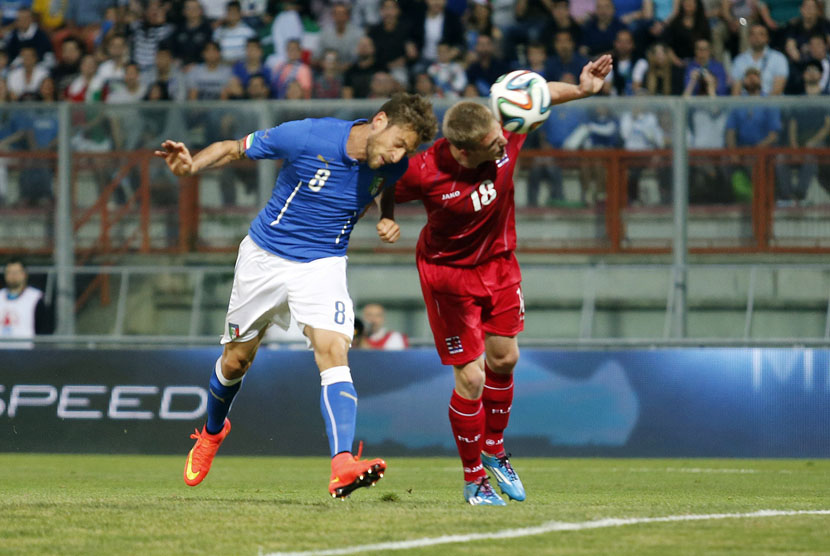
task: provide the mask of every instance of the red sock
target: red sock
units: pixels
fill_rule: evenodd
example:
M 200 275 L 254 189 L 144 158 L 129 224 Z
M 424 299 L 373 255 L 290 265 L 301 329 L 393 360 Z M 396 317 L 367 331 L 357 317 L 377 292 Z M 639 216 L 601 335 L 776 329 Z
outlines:
M 498 456 L 504 454 L 503 441 L 503 434 L 508 424 L 513 398 L 513 374 L 501 374 L 493 372 L 485 362 L 485 382 L 482 399 L 485 416 L 483 450 L 489 454 Z
M 464 469 L 464 478 L 466 482 L 472 482 L 485 475 L 480 456 L 482 437 L 482 432 L 484 428 L 484 413 L 482 409 L 481 399 L 469 400 L 462 397 L 453 389 L 449 407 L 449 419 L 458 450 Z

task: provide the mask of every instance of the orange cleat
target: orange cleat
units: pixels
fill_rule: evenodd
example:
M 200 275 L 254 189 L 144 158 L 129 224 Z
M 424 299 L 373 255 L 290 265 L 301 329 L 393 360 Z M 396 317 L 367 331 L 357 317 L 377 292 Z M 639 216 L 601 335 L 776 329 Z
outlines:
M 214 435 L 207 433 L 204 425 L 201 433 L 197 428 L 190 438 L 196 439 L 196 443 L 189 453 L 186 462 L 184 470 L 184 481 L 189 486 L 196 486 L 205 478 L 209 471 L 213 460 L 221 444 L 230 431 L 231 427 L 230 421 L 226 419 L 222 430 L 218 433 Z
M 384 475 L 386 464 L 384 459 L 360 460 L 363 445 L 361 441 L 356 458 L 350 452 L 344 452 L 337 455 L 332 459 L 332 472 L 329 487 L 330 494 L 335 498 L 345 499 L 352 492 L 360 487 L 374 486 Z

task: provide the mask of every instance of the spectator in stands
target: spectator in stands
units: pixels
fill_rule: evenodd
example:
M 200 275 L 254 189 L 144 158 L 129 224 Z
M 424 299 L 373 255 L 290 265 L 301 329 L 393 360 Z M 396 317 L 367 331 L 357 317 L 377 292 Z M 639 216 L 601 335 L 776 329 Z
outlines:
M 381 18 L 380 13 L 382 3 L 378 0 L 354 0 L 351 4 L 352 19 L 354 24 L 360 28 L 365 30 L 379 23 Z
M 552 112 L 549 118 L 537 132 L 541 148 L 551 148 L 563 150 L 576 150 L 581 148 L 587 137 L 588 112 L 583 108 L 562 105 L 552 107 Z M 547 205 L 554 206 L 564 203 L 563 175 L 562 170 L 557 163 L 557 159 L 545 157 L 533 157 L 528 175 L 527 190 L 527 204 L 532 207 L 539 205 L 539 195 L 542 184 L 546 183 L 548 187 Z M 571 75 L 566 75 L 565 78 L 573 80 Z
M 427 72 L 434 81 L 437 87 L 441 90 L 444 97 L 451 98 L 458 98 L 462 94 L 467 82 L 466 72 L 462 66 L 454 59 L 456 55 L 457 51 L 450 43 L 442 42 L 438 46 L 438 60 L 428 66 Z
M 245 0 L 241 2 L 241 13 L 243 22 L 259 34 L 267 20 L 268 24 L 272 23 L 272 17 L 269 12 L 274 11 L 273 6 L 269 7 L 269 3 L 273 5 L 274 1 L 264 0 Z
M 430 99 L 443 98 L 443 93 L 436 85 L 433 79 L 425 72 L 421 72 L 416 74 L 413 80 L 413 93 L 419 94 Z M 475 96 L 478 96 L 477 90 Z M 469 83 L 466 87 L 470 87 Z
M 578 51 L 583 55 L 591 57 L 612 51 L 614 38 L 620 30 L 626 27 L 616 16 L 613 0 L 597 0 L 595 14 L 588 19 L 582 26 L 581 44 Z M 575 75 L 579 75 L 578 71 Z
M 0 80 L 5 81 L 8 75 L 9 69 L 9 61 L 8 56 L 5 50 L 0 49 Z
M 106 102 L 110 104 L 116 104 L 135 103 L 143 100 L 146 93 L 147 87 L 142 83 L 141 78 L 140 66 L 135 62 L 129 62 L 125 68 L 124 81 L 114 84 L 107 97 Z
M 43 160 L 23 160 L 19 178 L 20 196 L 19 202 L 23 205 L 29 207 L 42 206 L 47 206 L 52 203 L 53 193 L 53 187 L 54 163 L 44 164 Z M 15 111 L 21 113 L 18 122 L 19 128 L 26 130 L 23 143 L 25 151 L 56 151 L 58 132 L 58 120 L 56 110 L 46 110 L 30 109 Z M 39 90 L 35 93 L 26 93 L 19 99 L 25 101 L 40 100 L 44 94 L 54 100 L 54 83 L 48 75 L 42 81 Z
M 501 30 L 492 23 L 492 10 L 491 5 L 488 0 L 474 0 L 468 4 L 467 20 L 465 26 L 465 49 L 467 54 L 466 65 L 468 65 L 475 60 L 475 49 L 478 37 L 481 34 L 487 35 L 493 37 L 498 44 L 501 40 Z M 566 2 L 568 0 L 559 0 Z
M 589 61 L 586 57 L 575 50 L 576 46 L 572 34 L 566 30 L 559 30 L 554 37 L 553 44 L 554 54 L 547 59 L 545 71 L 544 75 L 548 81 L 561 81 L 564 74 L 579 75 L 583 67 Z
M 313 88 L 312 97 L 316 99 L 334 99 L 341 98 L 343 85 L 343 75 L 339 68 L 339 57 L 337 51 L 331 49 L 326 51 L 321 60 L 321 70 L 315 74 Z
M 271 88 L 275 98 L 282 99 L 287 97 L 287 90 L 289 85 L 293 82 L 297 82 L 302 91 L 302 98 L 307 99 L 311 97 L 311 92 L 313 81 L 312 73 L 310 67 L 302 61 L 302 52 L 300 41 L 296 39 L 289 39 L 286 45 L 286 60 L 277 64 L 272 71 L 272 79 Z
M 365 326 L 363 322 L 359 317 L 354 317 L 354 333 L 352 341 L 352 349 L 366 349 L 366 341 Z M 272 328 L 279 328 L 277 327 L 269 327 Z M 305 343 L 302 344 L 305 346 Z
M 356 50 L 357 44 L 363 35 L 363 30 L 351 22 L 351 11 L 350 6 L 345 0 L 338 0 L 330 7 L 331 24 L 323 26 L 320 33 L 320 38 L 315 57 L 318 61 L 322 60 L 328 50 L 334 50 L 337 56 L 337 70 L 342 74 L 356 59 Z
M 365 347 L 373 349 L 386 350 L 399 350 L 409 348 L 409 342 L 407 336 L 400 332 L 387 329 L 385 325 L 385 309 L 380 303 L 371 303 L 364 306 L 362 313 L 362 318 L 365 328 Z
M 56 1 L 44 0 L 38 0 L 33 3 L 32 9 L 35 17 L 44 31 L 54 38 L 52 34 L 54 31 L 64 26 L 67 7 L 67 0 Z
M 476 46 L 476 61 L 469 66 L 467 70 L 467 78 L 469 83 L 475 85 L 479 95 L 483 97 L 489 95 L 489 90 L 492 83 L 500 76 L 508 71 L 509 67 L 501 58 L 497 56 L 494 42 L 492 37 L 481 34 L 478 38 Z
M 388 73 L 383 71 L 379 71 L 372 75 L 369 88 L 368 98 L 383 99 L 391 96 L 399 87 L 399 83 Z
M 225 16 L 226 11 L 225 10 L 228 0 L 199 0 L 200 3 L 204 11 L 205 17 L 212 22 L 219 23 Z
M 807 107 L 794 107 L 787 111 L 785 119 L 786 145 L 793 148 L 821 148 L 827 146 L 830 133 L 830 113 L 826 110 Z M 813 155 L 787 156 L 786 160 L 780 160 L 776 167 L 776 180 L 778 187 L 779 199 L 803 202 L 806 198 L 809 187 L 818 174 L 817 158 Z M 816 61 L 807 62 L 803 72 L 804 95 L 809 96 L 826 95 L 820 84 L 822 66 Z M 797 184 L 793 185 L 793 169 L 797 174 Z
M 694 46 L 697 40 L 704 39 L 711 42 L 711 30 L 701 0 L 679 0 L 679 8 L 676 14 L 668 21 L 662 38 L 668 47 L 673 64 L 680 67 L 684 67 L 687 59 L 692 58 L 695 54 Z
M 110 36 L 107 43 L 107 59 L 101 63 L 98 67 L 95 78 L 91 84 L 92 94 L 99 98 L 105 98 L 108 91 L 111 87 L 113 83 L 123 81 L 126 64 L 129 60 L 126 38 L 122 35 L 115 34 Z
M 213 36 L 213 40 L 219 44 L 222 58 L 227 63 L 232 64 L 245 58 L 247 41 L 257 37 L 256 32 L 250 27 L 242 21 L 241 7 L 240 2 L 236 0 L 232 0 L 226 4 L 226 14 L 224 19 L 222 25 L 215 29 Z
M 37 63 L 37 52 L 35 47 L 31 45 L 26 45 L 20 51 L 21 66 L 8 72 L 7 82 L 9 93 L 12 100 L 17 100 L 27 93 L 33 95 L 37 93 L 43 80 L 49 77 L 49 72 L 43 67 Z
M 255 74 L 250 77 L 246 89 L 246 97 L 251 100 L 268 100 L 271 94 L 269 81 L 264 74 Z M 254 125 L 251 129 L 258 126 Z
M 776 107 L 764 106 L 753 106 L 734 109 L 728 115 L 726 129 L 726 149 L 733 149 L 737 147 L 748 146 L 762 147 L 775 145 L 778 141 L 782 130 L 782 126 L 780 110 Z M 746 68 L 742 84 L 743 89 L 748 96 L 763 96 L 761 71 L 755 67 Z M 739 200 L 749 201 L 749 192 L 740 190 L 739 184 L 746 181 L 747 169 L 740 166 L 740 160 L 737 156 L 733 156 L 732 161 L 735 166 L 733 173 L 733 181 L 734 193 Z
M 447 0 L 426 0 L 426 11 L 412 17 L 411 37 L 417 49 L 420 67 L 425 67 L 437 60 L 438 52 L 438 44 L 442 42 L 449 44 L 460 53 L 464 46 L 464 27 L 459 17 L 447 7 Z
M 778 25 L 771 17 L 766 4 L 760 0 L 722 0 L 721 17 L 726 22 L 726 45 L 733 58 L 750 47 L 749 38 L 752 27 L 757 24 L 762 24 L 768 29 L 777 29 Z
M 45 303 L 43 292 L 28 285 L 28 274 L 25 263 L 20 258 L 12 258 L 4 266 L 4 288 L 0 289 L 0 337 L 7 338 L 18 338 L 25 341 L 19 342 L 0 342 L 0 349 L 30 349 L 34 347 L 32 341 L 36 334 L 52 333 L 52 320 L 50 316 L 50 308 Z
M 651 24 L 654 18 L 654 6 L 652 0 L 617 0 L 615 3 L 616 15 L 626 27 L 639 36 L 644 36 L 643 32 L 646 30 L 647 26 Z
M 54 80 L 58 91 L 62 93 L 69 85 L 80 73 L 80 63 L 85 51 L 83 44 L 75 37 L 70 36 L 61 43 L 60 54 L 60 62 L 51 70 L 51 76 Z
M 778 95 L 782 93 L 786 84 L 789 71 L 787 59 L 783 54 L 769 47 L 769 31 L 761 24 L 754 24 L 750 30 L 749 39 L 749 49 L 738 56 L 734 59 L 731 71 L 732 83 L 732 94 L 737 95 L 741 93 L 741 88 L 748 68 L 755 68 L 760 71 L 761 79 L 761 93 L 768 95 Z
M 581 37 L 581 28 L 571 14 L 569 8 L 569 0 L 552 0 L 552 7 L 551 11 L 552 19 L 543 35 L 546 38 L 555 37 L 559 31 L 567 31 L 571 33 L 575 44 L 582 44 Z M 540 42 L 546 42 L 544 39 Z
M 82 37 L 85 42 L 90 38 L 96 34 L 102 23 L 105 19 L 105 10 L 113 5 L 112 0 L 67 0 L 67 5 L 65 15 L 66 27 L 72 32 L 78 33 Z
M 695 57 L 687 64 L 684 79 L 684 96 L 687 89 L 691 88 L 688 95 L 694 95 L 698 94 L 698 90 L 703 84 L 704 80 L 713 79 L 716 87 L 715 91 L 717 95 L 725 95 L 729 93 L 729 87 L 728 78 L 723 65 L 712 57 L 712 49 L 710 41 L 703 39 L 699 39 L 695 41 L 694 47 Z
M 681 94 L 683 89 L 682 85 L 683 73 L 682 69 L 672 63 L 669 50 L 664 43 L 657 42 L 651 45 L 646 53 L 648 66 L 642 82 L 633 81 L 633 88 L 636 94 L 642 89 L 653 95 L 676 95 Z
M 159 44 L 156 54 L 155 66 L 141 73 L 142 83 L 146 86 L 155 83 L 163 85 L 167 99 L 179 101 L 185 100 L 187 93 L 186 75 L 181 70 L 179 62 L 174 58 L 170 42 L 166 41 Z
M 587 138 L 584 144 L 585 148 L 600 149 L 618 148 L 620 143 L 619 130 L 619 122 L 607 107 L 602 106 L 593 110 L 586 125 L 587 131 Z M 604 190 L 607 182 L 606 169 L 604 165 L 590 165 L 583 169 L 582 180 L 581 202 L 586 205 L 593 206 L 606 194 Z M 568 75 L 567 79 L 577 82 L 575 76 Z
M 188 84 L 188 99 L 193 100 L 219 100 L 222 91 L 232 75 L 230 68 L 222 63 L 219 45 L 213 41 L 209 41 L 205 46 L 203 53 L 203 62 L 191 69 L 187 76 Z
M 516 0 L 514 7 L 514 24 L 501 29 L 503 34 L 502 49 L 502 54 L 507 63 L 513 65 L 524 65 L 526 61 L 525 45 L 530 42 L 543 42 L 543 32 L 550 26 L 552 16 L 548 8 L 551 3 L 540 0 Z
M 92 86 L 98 67 L 95 57 L 91 54 L 87 54 L 82 57 L 79 65 L 79 74 L 63 89 L 59 91 L 59 97 L 72 102 L 89 102 L 94 100 L 94 92 Z
M 633 110 L 624 112 L 620 118 L 620 135 L 625 149 L 631 151 L 646 151 L 666 148 L 667 139 L 659 122 L 657 113 L 637 105 Z M 645 164 L 645 168 L 654 168 L 658 184 L 660 203 L 665 205 L 671 198 L 671 168 L 661 165 L 659 156 L 655 156 L 649 159 L 639 159 L 639 164 Z M 641 195 L 640 184 L 644 166 L 633 165 L 629 168 L 628 183 L 628 199 L 630 203 L 637 203 L 646 204 L 647 200 Z
M 376 62 L 379 67 L 395 75 L 397 80 L 407 79 L 407 67 L 418 59 L 418 49 L 411 37 L 412 33 L 410 24 L 401 17 L 401 10 L 396 0 L 382 0 L 380 11 L 381 21 L 368 29 L 367 35 L 373 40 Z
M 174 31 L 174 27 L 166 22 L 166 9 L 160 0 L 149 0 L 143 14 L 143 18 L 139 21 L 134 21 L 130 26 L 130 38 L 132 58 L 138 65 L 141 71 L 146 71 L 154 66 L 156 59 L 156 53 L 159 44 L 170 36 Z
M 613 69 L 606 79 L 606 94 L 617 96 L 629 96 L 634 94 L 634 82 L 642 83 L 648 68 L 648 62 L 642 58 L 635 60 L 634 53 L 635 46 L 632 32 L 627 29 L 623 29 L 618 32 L 614 42 L 614 48 L 612 52 L 613 62 Z
M 239 79 L 243 88 L 247 88 L 248 82 L 252 75 L 260 75 L 264 76 L 270 85 L 271 79 L 271 70 L 264 64 L 263 53 L 263 48 L 258 38 L 248 38 L 246 45 L 245 56 L 243 60 L 239 60 L 233 65 L 232 70 L 233 74 Z
M 32 10 L 27 7 L 22 7 L 18 10 L 14 28 L 7 37 L 5 49 L 12 65 L 16 64 L 16 59 L 24 47 L 31 47 L 35 50 L 37 61 L 43 64 L 48 69 L 55 65 L 55 58 L 51 41 L 46 33 L 38 25 L 34 19 Z
M 374 42 L 368 36 L 364 36 L 359 41 L 357 47 L 357 61 L 344 73 L 344 83 L 342 91 L 343 99 L 362 98 L 367 98 L 370 90 L 370 83 L 373 75 L 382 68 L 376 63 Z
M 286 60 L 287 54 L 286 50 L 288 41 L 293 40 L 302 41 L 304 30 L 302 20 L 299 13 L 300 5 L 297 0 L 283 0 L 282 5 L 282 11 L 275 17 L 271 29 L 271 39 L 274 49 L 273 58 L 270 60 L 266 60 L 266 64 L 272 67 Z
M 185 0 L 183 11 L 184 20 L 179 26 L 172 37 L 173 48 L 177 56 L 187 68 L 200 63 L 205 46 L 212 38 L 213 30 L 209 22 L 205 20 L 202 8 L 198 0 Z
M 17 18 L 20 9 L 27 8 L 31 8 L 32 0 L 0 0 L 0 15 L 3 18 L 0 20 L 0 24 L 4 27 L 13 25 Z
M 703 160 L 699 163 L 691 165 L 689 169 L 689 203 L 730 203 L 733 199 L 732 187 L 727 187 L 728 179 L 725 165 L 718 160 L 711 161 Z M 724 149 L 725 143 L 727 112 L 719 106 L 701 108 L 695 107 L 690 110 L 689 119 L 689 137 L 688 148 L 693 149 Z M 718 81 L 712 73 L 699 71 L 691 74 L 683 95 L 687 98 L 697 95 L 712 98 L 717 97 Z
M 528 69 L 543 76 L 546 76 L 547 60 L 547 52 L 545 46 L 541 43 L 533 42 L 527 44 L 526 51 L 527 63 L 524 67 L 524 69 Z
M 785 39 L 785 52 L 791 63 L 795 63 L 810 60 L 810 51 L 809 42 L 812 36 L 817 35 L 827 38 L 830 34 L 830 22 L 824 17 L 821 3 L 817 0 L 802 0 L 799 17 L 789 22 L 784 29 Z
M 809 56 L 807 62 L 808 64 L 813 61 L 818 62 L 822 69 L 821 77 L 819 82 L 821 91 L 825 94 L 830 94 L 830 47 L 829 38 L 817 35 L 813 35 L 808 43 L 809 49 Z
M 144 134 L 144 114 L 140 108 L 132 107 L 109 112 L 113 144 L 117 150 L 131 151 L 141 147 Z M 143 100 L 148 88 L 141 82 L 140 69 L 137 63 L 131 62 L 126 65 L 124 80 L 113 85 L 106 99 L 106 104 L 133 104 Z M 120 183 L 120 188 L 115 192 L 114 201 L 119 204 L 125 203 L 134 193 L 140 179 L 137 172 L 131 171 Z
M 596 0 L 569 0 L 569 13 L 578 24 L 582 25 L 594 14 L 596 7 Z

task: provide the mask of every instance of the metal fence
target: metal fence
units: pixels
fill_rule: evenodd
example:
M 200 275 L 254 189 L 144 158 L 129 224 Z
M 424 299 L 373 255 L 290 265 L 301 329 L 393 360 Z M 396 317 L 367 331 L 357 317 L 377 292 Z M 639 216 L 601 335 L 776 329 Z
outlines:
M 520 253 L 672 253 L 671 303 L 667 303 L 668 338 L 686 338 L 688 253 L 830 253 L 829 194 L 830 149 L 823 145 L 790 147 L 791 125 L 830 118 L 826 99 L 802 97 L 694 99 L 650 98 L 592 98 L 555 108 L 548 128 L 529 136 L 516 175 Z M 380 101 L 238 102 L 217 103 L 156 103 L 131 105 L 18 104 L 0 109 L 0 124 L 20 137 L 0 154 L 0 251 L 52 254 L 59 338 L 75 335 L 75 311 L 91 295 L 103 295 L 115 272 L 128 286 L 134 271 L 109 267 L 127 253 L 231 252 L 244 234 L 249 220 L 269 196 L 279 168 L 276 162 L 243 163 L 186 180 L 176 180 L 150 152 L 165 138 L 181 139 L 196 150 L 218 139 L 233 138 L 292 119 L 322 116 L 353 118 L 370 116 L 380 105 Z M 721 141 L 733 112 L 751 110 L 775 110 L 781 125 L 777 147 L 725 149 Z M 355 229 L 351 249 L 360 252 L 411 252 L 423 218 L 422 209 L 403 207 L 400 212 L 405 238 L 399 246 L 381 248 L 368 225 Z M 597 130 L 607 121 L 616 121 L 617 134 L 606 142 Z M 568 120 L 575 127 L 565 141 L 557 143 L 555 131 Z M 435 104 L 439 119 L 450 104 L 442 101 Z M 636 141 L 637 133 L 648 136 L 646 143 Z

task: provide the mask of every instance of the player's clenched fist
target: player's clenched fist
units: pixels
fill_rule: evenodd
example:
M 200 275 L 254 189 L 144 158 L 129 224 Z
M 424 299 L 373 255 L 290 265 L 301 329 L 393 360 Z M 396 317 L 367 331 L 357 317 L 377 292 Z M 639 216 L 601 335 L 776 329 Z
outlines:
M 153 155 L 163 158 L 172 172 L 178 176 L 188 176 L 193 174 L 193 161 L 190 153 L 184 143 L 167 140 L 161 145 L 164 150 L 156 150 Z
M 382 218 L 377 225 L 377 229 L 378 235 L 383 242 L 388 243 L 394 243 L 400 238 L 400 227 L 395 221 L 388 218 Z

